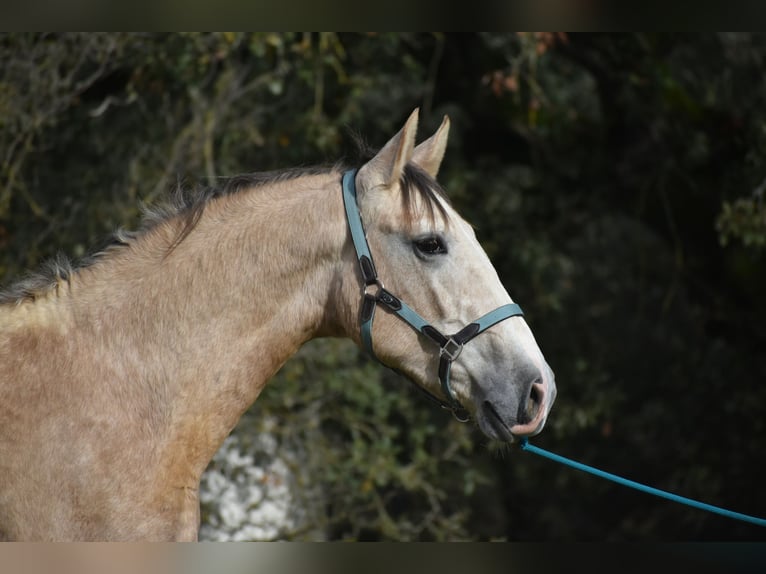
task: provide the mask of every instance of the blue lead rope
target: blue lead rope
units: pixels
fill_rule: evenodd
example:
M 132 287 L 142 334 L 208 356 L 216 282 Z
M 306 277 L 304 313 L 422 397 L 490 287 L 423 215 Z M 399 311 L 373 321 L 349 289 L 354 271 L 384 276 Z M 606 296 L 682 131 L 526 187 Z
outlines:
M 533 453 L 545 458 L 614 482 L 634 489 L 692 507 L 738 520 L 751 523 L 766 528 L 766 519 L 743 514 L 681 496 L 642 484 L 595 468 L 572 460 L 545 450 L 530 444 L 526 438 L 522 438 L 520 444 L 522 450 Z

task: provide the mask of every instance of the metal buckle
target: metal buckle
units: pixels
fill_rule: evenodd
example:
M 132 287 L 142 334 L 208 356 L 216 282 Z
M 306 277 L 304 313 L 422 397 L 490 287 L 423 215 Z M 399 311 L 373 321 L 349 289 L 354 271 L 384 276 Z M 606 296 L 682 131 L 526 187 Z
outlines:
M 365 284 L 363 287 L 363 296 L 370 299 L 377 300 L 379 295 L 385 288 L 383 282 L 379 279 L 377 277 L 373 283 Z M 370 287 L 376 287 L 376 290 L 374 292 L 370 292 Z
M 444 345 L 440 347 L 440 357 L 445 357 L 451 362 L 456 360 L 460 354 L 463 348 L 463 345 L 454 340 L 451 336 Z

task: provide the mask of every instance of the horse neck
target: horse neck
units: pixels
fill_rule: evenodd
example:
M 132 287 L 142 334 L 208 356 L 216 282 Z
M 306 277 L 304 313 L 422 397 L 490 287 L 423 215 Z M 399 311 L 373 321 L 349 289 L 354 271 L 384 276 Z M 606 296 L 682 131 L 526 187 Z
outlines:
M 184 459 L 184 475 L 198 475 L 244 411 L 255 400 L 270 377 L 306 341 L 318 335 L 337 334 L 337 320 L 331 311 L 346 235 L 338 173 L 300 178 L 219 198 L 209 203 L 192 231 L 170 253 L 166 249 L 179 232 L 180 221 L 168 221 L 73 278 L 68 307 L 76 326 L 73 332 L 84 349 L 97 347 L 108 376 L 118 374 L 117 385 L 142 387 L 137 393 L 164 403 L 165 415 L 155 415 L 173 430 L 173 442 L 183 445 L 194 444 L 196 456 Z

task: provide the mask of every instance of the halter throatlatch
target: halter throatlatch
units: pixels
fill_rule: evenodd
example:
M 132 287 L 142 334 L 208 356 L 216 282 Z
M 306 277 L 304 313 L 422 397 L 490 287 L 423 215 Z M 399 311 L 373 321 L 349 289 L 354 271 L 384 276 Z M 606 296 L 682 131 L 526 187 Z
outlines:
M 503 305 L 473 321 L 452 335 L 445 335 L 430 324 L 400 299 L 387 290 L 377 274 L 364 230 L 357 201 L 355 178 L 358 170 L 353 169 L 344 173 L 342 180 L 343 198 L 347 222 L 359 263 L 363 281 L 363 298 L 360 316 L 361 341 L 364 347 L 371 355 L 377 359 L 373 349 L 372 336 L 372 328 L 376 307 L 381 305 L 407 323 L 413 329 L 438 345 L 440 359 L 438 373 L 444 400 L 439 398 L 420 386 L 415 385 L 443 408 L 450 410 L 459 421 L 464 422 L 470 418 L 468 412 L 455 397 L 450 387 L 450 376 L 452 364 L 459 356 L 466 343 L 496 324 L 511 317 L 524 315 L 521 309 L 516 303 Z

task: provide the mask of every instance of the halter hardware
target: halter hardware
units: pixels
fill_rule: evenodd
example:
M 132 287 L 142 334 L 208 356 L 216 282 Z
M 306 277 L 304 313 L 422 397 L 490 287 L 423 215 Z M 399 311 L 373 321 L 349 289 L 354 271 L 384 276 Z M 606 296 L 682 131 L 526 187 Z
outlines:
M 462 351 L 463 345 L 455 341 L 451 336 L 444 345 L 440 347 L 440 357 L 446 357 L 450 361 L 456 360 Z
M 419 385 L 415 386 L 443 408 L 452 412 L 458 421 L 465 422 L 470 418 L 468 412 L 455 397 L 450 386 L 450 375 L 452 363 L 458 358 L 467 342 L 496 324 L 511 317 L 524 315 L 521 309 L 516 303 L 503 305 L 473 321 L 453 335 L 444 335 L 405 303 L 385 288 L 383 283 L 378 277 L 366 237 L 357 201 L 355 178 L 358 170 L 353 169 L 344 173 L 342 179 L 342 192 L 347 222 L 359 264 L 363 281 L 360 320 L 361 341 L 368 353 L 379 361 L 373 350 L 372 329 L 376 307 L 380 305 L 396 315 L 416 331 L 439 346 L 439 377 L 444 401 Z

